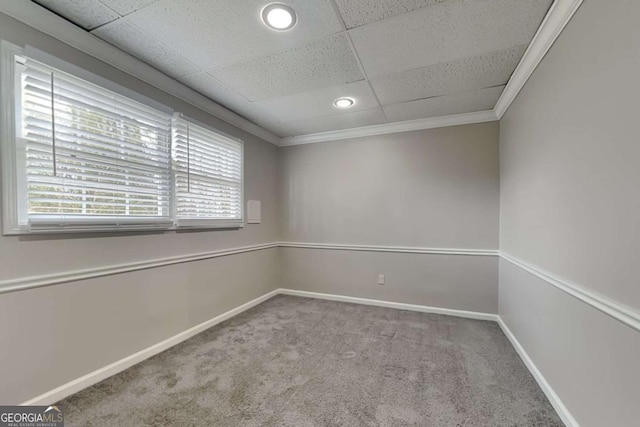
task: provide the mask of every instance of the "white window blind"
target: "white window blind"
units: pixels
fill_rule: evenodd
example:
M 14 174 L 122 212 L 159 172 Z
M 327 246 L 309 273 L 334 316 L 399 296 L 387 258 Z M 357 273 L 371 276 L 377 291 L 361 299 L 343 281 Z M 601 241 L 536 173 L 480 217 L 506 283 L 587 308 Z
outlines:
M 174 113 L 170 108 L 36 49 L 23 48 L 3 42 L 0 46 L 0 74 L 3 88 L 14 88 L 3 92 L 0 147 L 3 234 L 48 233 L 104 230 L 169 229 L 180 227 L 210 228 L 215 227 L 235 228 L 244 226 L 243 191 L 243 142 Z
M 16 57 L 16 121 L 18 169 L 26 179 L 19 181 L 18 198 L 23 201 L 20 219 L 34 228 L 66 228 L 129 226 L 135 225 L 160 226 L 171 224 L 171 115 L 35 61 Z
M 177 115 L 173 122 L 173 139 L 172 148 L 175 194 L 175 217 L 178 226 L 212 226 L 227 227 L 242 226 L 243 219 L 243 143 L 189 121 Z

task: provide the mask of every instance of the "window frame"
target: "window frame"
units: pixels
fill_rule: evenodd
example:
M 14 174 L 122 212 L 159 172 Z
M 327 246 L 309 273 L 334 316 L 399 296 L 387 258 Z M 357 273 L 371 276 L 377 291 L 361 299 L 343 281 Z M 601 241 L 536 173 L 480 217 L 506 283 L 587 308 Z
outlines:
M 2 179 L 1 193 L 1 208 L 2 235 L 54 234 L 67 233 L 123 232 L 147 230 L 165 231 L 187 229 L 236 229 L 243 228 L 245 223 L 245 196 L 244 141 L 177 112 L 163 104 L 64 61 L 30 46 L 22 47 L 0 39 L 0 175 Z M 27 193 L 18 189 L 25 184 L 26 172 L 17 158 L 20 152 L 17 136 L 21 113 L 17 107 L 16 81 L 19 77 L 16 72 L 16 57 L 26 57 L 130 99 L 166 113 L 172 117 L 169 132 L 169 157 L 172 158 L 173 136 L 173 117 L 179 115 L 181 119 L 192 123 L 240 144 L 241 150 L 240 219 L 225 219 L 205 218 L 194 220 L 177 219 L 175 210 L 177 203 L 175 179 L 175 171 L 172 160 L 168 164 L 170 180 L 169 215 L 170 221 L 136 221 L 135 216 L 120 216 L 117 221 L 106 221 L 98 216 L 91 218 L 82 218 L 73 222 L 79 226 L 63 226 L 63 221 L 51 221 L 51 225 L 33 227 L 21 220 L 20 209 L 26 209 Z
M 176 182 L 175 177 L 176 170 L 172 167 L 172 216 L 174 220 L 175 227 L 178 229 L 219 228 L 243 228 L 245 223 L 245 203 L 244 199 L 245 195 L 245 170 L 244 141 L 221 131 L 181 113 L 175 112 L 172 121 L 172 149 L 173 147 L 173 124 L 175 120 L 182 120 L 210 131 L 235 142 L 240 145 L 241 160 L 240 165 L 241 169 L 240 178 L 240 218 L 231 220 L 227 219 L 215 219 L 203 218 L 199 219 L 189 218 L 179 218 L 176 216 L 175 209 L 177 205 Z
M 15 68 L 15 56 L 22 54 L 23 49 L 2 39 L 0 43 L 0 111 L 1 115 L 0 132 L 0 155 L 2 170 L 2 222 L 3 234 L 25 234 L 25 228 L 19 221 L 19 211 L 18 180 L 19 174 L 17 161 L 16 126 L 17 115 L 15 110 L 16 100 L 14 86 L 16 81 Z

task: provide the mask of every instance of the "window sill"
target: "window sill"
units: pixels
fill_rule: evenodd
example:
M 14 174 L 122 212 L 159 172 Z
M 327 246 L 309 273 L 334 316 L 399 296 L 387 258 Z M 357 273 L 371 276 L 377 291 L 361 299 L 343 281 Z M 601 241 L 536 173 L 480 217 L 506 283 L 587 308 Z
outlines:
M 172 225 L 167 226 L 147 225 L 130 225 L 110 226 L 106 225 L 102 226 L 76 226 L 72 225 L 66 226 L 38 227 L 27 228 L 27 227 L 9 229 L 3 231 L 3 235 L 8 236 L 52 235 L 67 234 L 86 234 L 115 233 L 119 234 L 147 232 L 166 232 L 170 231 L 179 232 L 190 232 L 216 230 L 232 230 L 245 228 L 243 223 L 225 224 L 204 224 L 182 225 L 178 226 Z

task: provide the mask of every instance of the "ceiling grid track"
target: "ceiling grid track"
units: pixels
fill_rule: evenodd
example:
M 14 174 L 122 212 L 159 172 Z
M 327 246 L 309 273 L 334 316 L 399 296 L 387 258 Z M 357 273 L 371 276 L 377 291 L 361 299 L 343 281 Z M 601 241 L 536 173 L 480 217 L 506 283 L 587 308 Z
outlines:
M 1 11 L 250 133 L 281 146 L 462 124 L 499 120 L 583 0 L 533 0 L 526 2 L 489 0 L 481 7 L 473 1 L 434 2 L 401 0 L 383 4 L 370 0 L 327 0 L 291 3 L 297 24 L 289 31 L 276 31 L 262 25 L 255 9 L 260 3 L 225 0 L 212 4 L 159 0 L 139 0 L 135 6 L 113 0 L 89 0 L 78 7 L 52 0 L 24 1 L 0 0 Z M 528 46 L 525 52 L 505 53 L 508 62 L 497 68 L 488 55 L 524 44 Z M 354 107 L 335 112 L 332 101 L 343 96 L 356 97 Z M 103 39 L 126 24 L 136 36 L 113 39 L 107 44 Z M 488 26 L 494 32 L 477 34 L 477 28 Z M 216 18 L 226 21 L 224 27 L 214 25 Z M 495 86 L 503 74 L 508 84 Z M 514 64 L 514 55 L 523 55 Z M 75 25 L 91 28 L 91 33 Z M 151 59 L 151 65 L 140 60 Z M 182 69 L 189 72 L 176 75 Z

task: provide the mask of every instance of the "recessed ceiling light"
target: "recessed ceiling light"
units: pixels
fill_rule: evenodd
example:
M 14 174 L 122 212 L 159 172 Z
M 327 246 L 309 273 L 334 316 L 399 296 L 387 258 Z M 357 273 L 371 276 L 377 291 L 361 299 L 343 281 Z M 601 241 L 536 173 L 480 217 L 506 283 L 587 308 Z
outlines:
M 261 16 L 263 23 L 268 27 L 274 30 L 281 31 L 285 31 L 294 27 L 297 21 L 297 17 L 294 11 L 290 6 L 280 3 L 272 3 L 262 8 Z
M 333 103 L 335 107 L 339 108 L 344 109 L 348 108 L 354 105 L 355 102 L 354 99 L 347 97 L 343 97 L 335 99 Z

